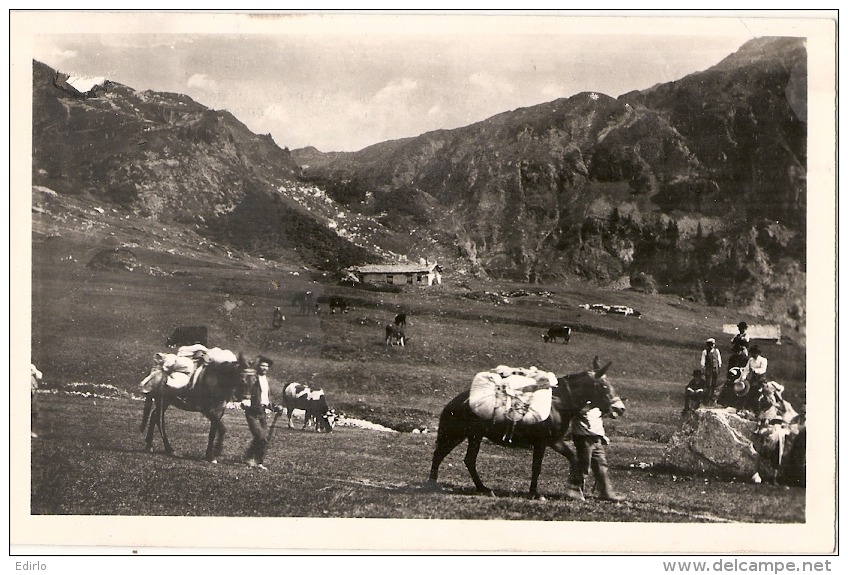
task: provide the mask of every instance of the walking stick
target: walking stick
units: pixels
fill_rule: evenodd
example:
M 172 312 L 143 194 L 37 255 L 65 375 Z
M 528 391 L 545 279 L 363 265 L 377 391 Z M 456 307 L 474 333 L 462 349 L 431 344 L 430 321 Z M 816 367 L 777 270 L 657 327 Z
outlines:
M 270 426 L 266 442 L 266 450 L 270 443 L 273 438 L 276 426 L 279 419 L 282 414 L 282 409 L 275 412 L 275 415 Z

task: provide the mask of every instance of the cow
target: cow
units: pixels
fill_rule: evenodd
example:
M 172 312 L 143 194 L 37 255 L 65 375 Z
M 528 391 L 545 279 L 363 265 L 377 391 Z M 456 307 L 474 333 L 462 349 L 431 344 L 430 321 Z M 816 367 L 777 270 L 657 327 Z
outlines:
M 288 385 L 284 390 L 283 403 L 286 409 L 288 420 L 288 427 L 293 429 L 292 419 L 294 410 L 299 409 L 305 411 L 303 430 L 311 423 L 314 424 L 315 431 L 319 432 L 323 431 L 332 432 L 338 417 L 334 410 L 329 408 L 324 392 L 320 389 L 312 389 L 302 384 L 294 382 Z
M 386 339 L 385 337 L 386 346 L 397 344 L 405 348 L 405 340 L 406 338 L 403 330 L 396 325 L 392 324 L 386 324 L 385 329 Z
M 552 342 L 556 342 L 557 338 L 563 339 L 565 344 L 569 343 L 572 330 L 569 326 L 554 326 L 548 329 L 547 333 L 542 336 L 545 342 L 545 343 Z
M 166 339 L 166 347 L 178 347 L 199 344 L 204 346 L 208 346 L 208 331 L 206 326 L 181 326 L 174 329 L 171 335 Z
M 294 295 L 291 301 L 291 307 L 299 307 L 301 314 L 305 315 L 318 314 L 319 308 L 316 296 L 313 291 L 306 291 L 304 292 L 300 292 Z
M 340 297 L 332 296 L 329 301 L 329 304 L 331 313 L 335 313 L 336 308 L 339 308 L 342 313 L 347 313 L 348 309 L 347 303 L 344 299 Z
M 394 322 L 397 327 L 403 329 L 406 327 L 406 314 L 402 312 L 395 316 Z

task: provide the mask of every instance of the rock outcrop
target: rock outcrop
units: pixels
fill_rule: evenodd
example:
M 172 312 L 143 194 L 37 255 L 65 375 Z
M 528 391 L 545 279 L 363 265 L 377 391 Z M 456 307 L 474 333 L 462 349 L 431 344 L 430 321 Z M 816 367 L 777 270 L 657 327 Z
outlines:
M 682 472 L 758 481 L 762 479 L 777 480 L 798 475 L 798 461 L 805 467 L 805 454 L 796 453 L 792 455 L 794 444 L 804 428 L 803 423 L 762 425 L 756 421 L 737 414 L 732 408 L 703 408 L 687 413 L 679 431 L 672 436 L 663 455 L 662 467 Z M 792 482 L 800 484 L 796 477 Z

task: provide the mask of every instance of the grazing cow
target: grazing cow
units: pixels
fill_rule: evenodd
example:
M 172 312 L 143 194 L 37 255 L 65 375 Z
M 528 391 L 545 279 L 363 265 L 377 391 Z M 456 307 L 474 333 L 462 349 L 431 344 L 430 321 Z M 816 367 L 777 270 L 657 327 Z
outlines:
M 318 314 L 319 310 L 317 299 L 313 291 L 306 291 L 304 292 L 300 292 L 294 295 L 291 301 L 291 307 L 299 307 L 301 314 L 305 315 Z
M 347 313 L 348 309 L 347 303 L 344 299 L 340 297 L 332 296 L 329 301 L 329 304 L 331 313 L 335 313 L 336 308 L 339 308 L 342 313 Z
M 395 316 L 394 322 L 397 327 L 403 329 L 406 327 L 406 314 L 404 313 L 400 313 Z
M 400 329 L 397 325 L 389 324 L 385 327 L 386 340 L 386 346 L 397 344 L 405 348 L 405 335 L 402 329 Z
M 569 343 L 572 330 L 569 326 L 554 326 L 548 329 L 547 333 L 542 336 L 545 342 L 556 342 L 557 337 L 564 340 L 565 345 Z
M 166 339 L 166 347 L 178 347 L 199 344 L 204 346 L 208 346 L 208 331 L 206 326 L 181 326 L 174 329 L 171 335 Z
M 294 409 L 299 409 L 305 412 L 303 430 L 311 423 L 314 422 L 315 431 L 319 432 L 324 431 L 331 432 L 338 417 L 334 410 L 329 409 L 324 391 L 320 389 L 312 389 L 300 383 L 290 383 L 284 390 L 283 402 L 287 413 L 289 428 L 294 428 L 292 421 Z

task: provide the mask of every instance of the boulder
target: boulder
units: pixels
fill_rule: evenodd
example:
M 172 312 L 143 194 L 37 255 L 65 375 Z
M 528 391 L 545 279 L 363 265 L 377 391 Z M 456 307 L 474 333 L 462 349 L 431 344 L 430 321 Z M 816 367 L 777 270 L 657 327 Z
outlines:
M 754 440 L 758 427 L 757 422 L 739 416 L 732 409 L 720 408 L 701 408 L 687 413 L 680 429 L 670 439 L 663 456 L 663 465 L 672 469 L 689 473 L 703 473 L 718 476 L 752 478 L 760 469 L 760 457 L 754 446 Z
M 131 250 L 124 248 L 117 248 L 113 250 L 103 250 L 96 253 L 88 263 L 89 268 L 102 270 L 121 270 L 132 271 L 140 266 L 135 254 Z

